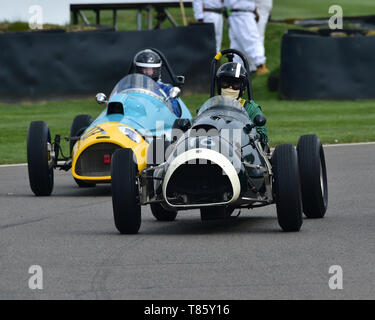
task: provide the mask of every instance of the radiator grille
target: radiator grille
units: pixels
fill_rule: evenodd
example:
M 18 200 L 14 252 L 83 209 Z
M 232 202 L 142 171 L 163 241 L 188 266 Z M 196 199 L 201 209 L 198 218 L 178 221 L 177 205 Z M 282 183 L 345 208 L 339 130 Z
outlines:
M 112 143 L 97 143 L 85 149 L 81 154 L 76 162 L 75 171 L 77 175 L 82 176 L 95 177 L 99 177 L 110 176 L 110 172 L 111 164 L 104 161 L 105 155 L 112 155 L 115 150 L 122 147 Z
M 172 205 L 201 204 L 227 202 L 233 197 L 233 190 L 230 181 L 228 177 L 219 166 L 209 162 L 206 164 L 190 164 L 186 163 L 180 166 L 172 175 L 168 183 L 166 192 L 168 200 Z

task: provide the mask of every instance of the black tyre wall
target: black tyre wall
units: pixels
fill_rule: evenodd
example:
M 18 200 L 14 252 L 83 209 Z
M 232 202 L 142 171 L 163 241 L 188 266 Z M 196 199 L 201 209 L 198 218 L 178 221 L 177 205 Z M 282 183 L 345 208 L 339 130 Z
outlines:
M 215 43 L 215 33 L 213 23 L 155 30 L 102 32 L 98 31 L 42 33 L 38 32 L 8 33 L 0 33 L 0 63 L 1 67 L 0 78 L 0 99 L 11 102 L 65 98 L 93 97 L 98 92 L 109 94 L 115 85 L 127 72 L 134 56 L 138 51 L 147 47 L 153 47 L 162 51 L 167 58 L 176 75 L 184 75 L 186 79 L 183 91 L 207 93 L 209 89 L 209 68 L 212 57 L 216 54 Z M 167 73 L 163 71 L 162 78 L 164 82 L 171 82 Z
M 354 35 L 343 37 L 336 37 L 322 36 L 317 33 L 303 31 L 289 30 L 282 38 L 281 57 L 280 97 L 284 99 L 304 100 L 311 99 L 332 99 L 336 100 L 370 99 L 375 98 L 373 69 L 375 69 L 375 36 Z M 346 29 L 338 31 L 345 33 Z

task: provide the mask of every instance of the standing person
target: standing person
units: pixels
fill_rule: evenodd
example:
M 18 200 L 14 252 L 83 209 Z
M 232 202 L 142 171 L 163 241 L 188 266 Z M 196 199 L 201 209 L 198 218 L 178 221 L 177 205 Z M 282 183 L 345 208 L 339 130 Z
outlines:
M 259 20 L 257 24 L 260 37 L 263 44 L 264 46 L 264 44 L 266 25 L 269 19 L 272 10 L 273 4 L 273 0 L 255 0 L 257 12 L 259 16 Z
M 250 64 L 250 71 L 255 71 L 257 75 L 269 74 L 269 71 L 266 66 L 265 50 L 260 37 L 257 25 L 255 11 L 256 8 L 254 0 L 225 0 L 224 4 L 228 10 L 229 34 L 231 44 L 230 45 L 231 48 L 244 52 Z
M 195 19 L 200 23 L 213 23 L 215 27 L 216 48 L 216 52 L 219 52 L 221 48 L 222 38 L 223 22 L 223 18 L 222 14 L 223 10 L 223 0 L 193 0 L 193 7 Z

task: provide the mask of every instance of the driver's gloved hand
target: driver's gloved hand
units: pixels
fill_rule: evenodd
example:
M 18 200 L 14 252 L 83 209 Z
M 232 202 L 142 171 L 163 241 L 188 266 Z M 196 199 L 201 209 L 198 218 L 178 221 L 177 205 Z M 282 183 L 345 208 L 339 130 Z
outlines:
M 259 139 L 261 143 L 263 146 L 267 143 L 267 139 L 266 135 L 262 132 L 259 131 L 258 133 L 259 137 Z
M 258 132 L 259 138 L 260 141 L 264 151 L 267 153 L 270 153 L 270 150 L 266 135 L 262 132 Z

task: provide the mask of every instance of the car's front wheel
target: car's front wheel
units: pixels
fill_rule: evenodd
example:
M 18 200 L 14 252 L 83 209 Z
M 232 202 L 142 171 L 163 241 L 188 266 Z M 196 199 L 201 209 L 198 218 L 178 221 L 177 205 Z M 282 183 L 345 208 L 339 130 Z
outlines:
M 71 137 L 75 136 L 80 137 L 82 134 L 93 121 L 92 117 L 89 115 L 85 114 L 81 114 L 76 116 L 73 121 L 72 124 L 70 131 L 70 135 Z M 87 182 L 74 178 L 75 181 L 80 188 L 96 187 L 94 186 L 97 184 Z M 74 145 L 77 141 L 70 141 L 70 154 L 72 154 L 72 152 Z
M 209 207 L 205 207 L 200 209 L 201 220 L 204 221 L 221 219 L 225 219 L 230 217 L 234 210 L 235 209 L 225 207 L 213 206 Z
M 51 142 L 51 138 L 50 131 L 47 125 L 44 121 L 32 121 L 29 127 L 27 138 L 27 155 L 29 179 L 31 189 L 36 196 L 49 196 L 52 192 L 54 184 L 54 154 Z
M 156 203 L 152 203 L 150 204 L 152 215 L 159 221 L 173 221 L 175 220 L 177 215 L 177 211 L 169 211 L 163 208 L 160 204 Z
M 139 201 L 139 192 L 137 182 L 137 166 L 133 151 L 127 148 L 125 149 L 117 149 L 113 154 L 111 164 L 111 173 L 112 199 L 114 219 L 115 225 L 119 232 L 123 234 L 134 234 L 138 232 L 141 224 L 141 207 Z
M 272 160 L 274 177 L 273 182 L 273 187 L 275 196 L 278 222 L 283 231 L 291 232 L 300 230 L 302 223 L 302 212 L 301 195 L 299 171 L 297 153 L 295 149 L 292 145 L 286 144 L 277 146 L 273 154 Z

